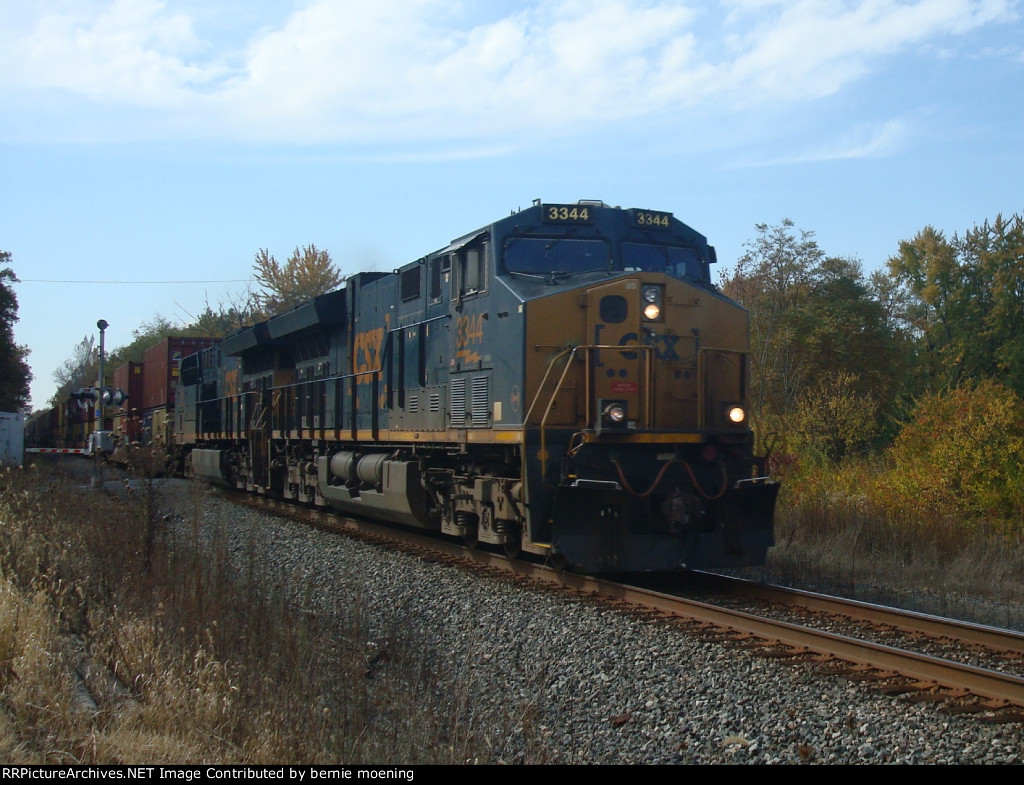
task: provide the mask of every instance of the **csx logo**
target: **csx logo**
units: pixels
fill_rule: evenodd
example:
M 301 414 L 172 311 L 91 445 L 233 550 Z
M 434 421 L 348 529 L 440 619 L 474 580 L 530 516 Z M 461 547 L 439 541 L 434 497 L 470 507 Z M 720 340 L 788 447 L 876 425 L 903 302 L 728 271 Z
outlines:
M 661 360 L 671 361 L 680 359 L 676 350 L 676 345 L 681 337 L 676 335 L 660 335 L 647 332 L 641 345 L 653 347 L 655 356 Z M 618 343 L 620 347 L 640 345 L 638 333 L 630 332 L 622 335 Z M 595 326 L 595 344 L 601 344 L 601 333 L 606 325 L 599 324 Z M 618 354 L 625 359 L 632 360 L 638 357 L 637 352 L 622 351 Z M 603 362 L 598 359 L 595 365 L 602 366 Z
M 357 384 L 371 383 L 372 378 L 371 372 L 382 369 L 382 354 L 385 332 L 385 327 L 380 327 L 362 332 L 356 334 L 353 349 L 353 370 L 358 375 Z

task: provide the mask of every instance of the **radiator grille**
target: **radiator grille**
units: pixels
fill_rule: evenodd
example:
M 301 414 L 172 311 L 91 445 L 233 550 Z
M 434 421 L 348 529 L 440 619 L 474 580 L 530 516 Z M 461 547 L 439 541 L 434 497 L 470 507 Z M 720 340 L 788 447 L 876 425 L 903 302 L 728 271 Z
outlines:
M 464 428 L 466 424 L 466 380 L 463 378 L 452 380 L 450 388 L 450 407 L 451 425 L 455 428 Z
M 472 380 L 472 394 L 471 409 L 472 427 L 485 427 L 488 425 L 489 413 L 489 377 L 477 377 Z

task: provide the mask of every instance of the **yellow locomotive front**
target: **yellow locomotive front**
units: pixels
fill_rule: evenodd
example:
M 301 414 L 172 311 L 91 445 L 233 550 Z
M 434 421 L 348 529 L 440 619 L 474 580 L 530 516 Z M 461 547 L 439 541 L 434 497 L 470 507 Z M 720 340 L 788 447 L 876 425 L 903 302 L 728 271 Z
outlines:
M 613 268 L 601 276 L 584 275 L 577 286 L 563 286 L 526 302 L 524 457 L 523 472 L 531 515 L 530 540 L 548 542 L 553 556 L 583 571 L 665 570 L 762 564 L 773 539 L 773 514 L 778 485 L 765 476 L 763 461 L 755 457 L 749 410 L 749 344 L 747 311 L 715 290 L 707 278 L 706 244 L 679 241 L 679 224 L 666 213 L 629 211 L 618 236 L 605 223 L 600 241 L 612 244 Z M 636 231 L 637 222 L 658 221 L 662 234 Z

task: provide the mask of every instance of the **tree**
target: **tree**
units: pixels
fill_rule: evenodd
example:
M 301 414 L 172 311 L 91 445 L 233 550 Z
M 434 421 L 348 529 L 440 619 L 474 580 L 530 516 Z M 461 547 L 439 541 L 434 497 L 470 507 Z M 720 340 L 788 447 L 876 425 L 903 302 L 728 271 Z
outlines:
M 872 396 L 864 394 L 857 376 L 844 371 L 839 371 L 811 386 L 801 398 L 790 421 L 793 439 L 792 445 L 799 453 L 819 458 L 831 463 L 837 463 L 847 457 L 855 455 L 867 449 L 878 431 L 878 408 Z
M 974 386 L 963 386 L 923 396 L 889 453 L 893 468 L 887 477 L 888 495 L 898 508 L 942 515 L 955 511 L 1009 521 L 1018 530 L 1024 509 L 1024 423 L 1019 414 L 1024 401 L 1010 389 L 992 380 L 985 380 Z
M 807 305 L 813 287 L 812 272 L 825 256 L 813 238 L 813 232 L 803 231 L 796 237 L 793 220 L 784 219 L 779 226 L 757 225 L 758 238 L 745 244 L 746 252 L 738 261 L 733 276 L 722 281 L 723 293 L 742 303 L 749 310 L 752 353 L 752 384 L 756 411 L 780 414 L 790 410 L 812 374 L 811 358 L 802 339 L 807 332 L 810 315 Z
M 958 245 L 967 272 L 968 290 L 973 296 L 971 300 L 972 312 L 979 322 L 977 348 L 985 352 L 985 364 L 979 371 L 989 377 L 998 377 L 1019 394 L 1024 394 L 1024 218 L 1016 215 L 1007 220 L 999 214 L 993 223 L 987 222 L 967 233 Z
M 878 417 L 901 391 L 906 343 L 894 325 L 889 304 L 881 302 L 880 295 L 892 296 L 865 278 L 859 260 L 827 256 L 808 231 L 795 232 L 793 221 L 786 219 L 778 226 L 757 225 L 759 235 L 739 261 L 732 277 L 723 281 L 723 291 L 746 306 L 750 313 L 753 405 L 757 421 L 767 430 L 797 437 L 791 447 L 804 447 L 832 461 L 859 450 L 881 433 Z M 850 415 L 837 420 L 833 410 L 857 399 L 861 402 Z M 817 417 L 832 417 L 829 429 L 813 435 L 812 422 Z
M 168 337 L 173 336 L 180 336 L 182 332 L 181 328 L 177 328 L 166 318 L 159 314 L 132 331 L 133 340 L 125 346 L 114 349 L 109 355 L 109 361 L 112 366 L 116 367 L 128 362 L 142 363 L 146 351 Z
M 208 300 L 205 307 L 187 328 L 187 335 L 199 337 L 222 338 L 244 327 L 251 325 L 260 318 L 253 294 L 247 290 L 244 294 L 231 299 L 227 304 L 220 302 L 216 310 L 211 307 Z
M 338 288 L 345 279 L 344 275 L 334 266 L 327 251 L 321 251 L 311 244 L 301 249 L 297 247 L 283 266 L 264 248 L 256 254 L 253 268 L 255 279 L 262 291 L 256 294 L 256 301 L 264 316 L 270 316 L 292 308 L 314 297 Z
M 906 344 L 899 332 L 891 326 L 880 295 L 864 277 L 860 262 L 852 259 L 828 257 L 812 270 L 813 287 L 807 301 L 807 351 L 812 360 L 809 385 L 830 385 L 841 378 L 850 392 L 873 402 L 875 407 L 887 407 L 900 393 L 905 379 Z
M 1005 220 L 1001 216 L 950 240 L 928 226 L 912 240 L 901 242 L 898 255 L 888 260 L 887 273 L 899 295 L 901 317 L 909 327 L 917 346 L 916 363 L 917 393 L 935 392 L 977 382 L 984 379 L 996 379 L 1024 395 L 1024 219 L 1017 215 Z
M 65 361 L 53 374 L 53 378 L 58 387 L 51 401 L 51 406 L 57 406 L 67 402 L 69 394 L 82 387 L 92 387 L 96 382 L 98 374 L 98 356 L 94 336 L 86 335 L 74 348 L 72 356 Z
M 26 408 L 29 400 L 32 374 L 27 362 L 29 347 L 17 345 L 14 340 L 13 325 L 17 321 L 18 301 L 12 286 L 18 280 L 11 267 L 3 267 L 0 271 L 0 411 L 17 412 Z M 10 264 L 12 256 L 10 252 L 0 250 L 0 265 Z

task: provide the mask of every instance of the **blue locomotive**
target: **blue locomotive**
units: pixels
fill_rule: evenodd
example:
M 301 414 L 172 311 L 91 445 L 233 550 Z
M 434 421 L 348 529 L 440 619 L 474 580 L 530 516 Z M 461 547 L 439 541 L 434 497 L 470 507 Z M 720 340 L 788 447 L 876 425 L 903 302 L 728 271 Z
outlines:
M 586 573 L 661 571 L 762 564 L 772 541 L 777 486 L 755 452 L 749 417 L 749 332 L 747 311 L 717 291 L 709 278 L 715 251 L 702 236 L 667 212 L 613 207 L 594 200 L 571 204 L 533 204 L 390 273 L 366 272 L 350 276 L 343 287 L 239 332 L 183 361 L 174 412 L 174 439 L 185 466 L 206 480 L 502 547 L 511 554 L 525 552 Z

